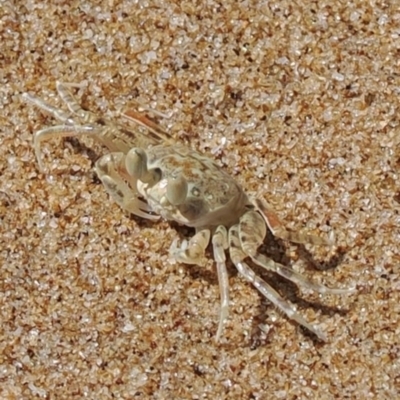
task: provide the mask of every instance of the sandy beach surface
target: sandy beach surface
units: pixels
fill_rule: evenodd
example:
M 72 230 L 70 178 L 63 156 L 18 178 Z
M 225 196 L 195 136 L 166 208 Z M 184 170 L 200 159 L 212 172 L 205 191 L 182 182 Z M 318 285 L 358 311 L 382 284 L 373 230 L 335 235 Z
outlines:
M 263 1 L 171 1 L 141 0 L 77 1 L 1 0 L 0 7 L 0 399 L 271 399 L 374 399 L 383 400 L 400 398 L 400 282 L 399 273 L 400 249 L 400 149 L 400 4 L 396 1 L 285 0 Z M 329 338 L 325 344 L 280 312 L 238 274 L 233 264 L 229 263 L 230 315 L 219 343 L 215 342 L 220 304 L 217 274 L 211 252 L 204 268 L 171 262 L 169 244 L 193 236 L 193 230 L 163 221 L 153 222 L 126 215 L 109 197 L 93 171 L 94 161 L 108 150 L 89 139 L 52 139 L 42 145 L 45 174 L 39 171 L 32 140 L 35 131 L 58 123 L 20 97 L 25 91 L 63 109 L 56 91 L 56 81 L 82 84 L 73 94 L 84 108 L 120 122 L 122 111 L 143 104 L 170 117 L 158 121 L 176 140 L 208 154 L 252 195 L 262 194 L 275 209 L 287 229 L 335 238 L 336 247 L 303 246 L 275 239 L 269 234 L 260 252 L 329 287 L 357 287 L 356 294 L 326 297 L 304 289 L 263 270 L 255 269 L 310 322 L 318 326 Z

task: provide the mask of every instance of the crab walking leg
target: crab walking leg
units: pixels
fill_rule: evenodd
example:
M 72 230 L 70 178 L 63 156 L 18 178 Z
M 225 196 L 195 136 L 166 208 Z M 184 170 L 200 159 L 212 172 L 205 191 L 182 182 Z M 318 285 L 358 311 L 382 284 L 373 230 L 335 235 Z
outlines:
M 316 327 L 307 322 L 297 311 L 294 307 L 282 298 L 277 291 L 276 291 L 268 284 L 264 280 L 257 276 L 251 268 L 244 262 L 234 262 L 239 272 L 261 292 L 269 301 L 275 305 L 281 310 L 290 318 L 306 328 L 317 336 L 323 341 L 327 341 L 326 335 Z
M 96 163 L 95 168 L 97 174 L 107 191 L 116 202 L 125 210 L 137 216 L 152 220 L 157 220 L 161 217 L 150 214 L 145 211 L 151 211 L 150 207 L 144 202 L 137 198 L 136 186 L 132 184 L 132 188 L 128 186 L 117 171 L 124 168 L 125 162 L 125 155 L 122 153 L 110 153 L 100 158 Z
M 185 240 L 182 242 L 181 247 L 177 247 L 177 239 L 171 244 L 170 253 L 174 258 L 178 262 L 189 264 L 204 265 L 204 254 L 207 247 L 210 241 L 211 234 L 209 229 L 203 229 L 196 232 L 196 233 L 189 241 Z
M 64 126 L 55 126 L 46 128 L 39 131 L 35 133 L 34 138 L 34 145 L 35 155 L 37 159 L 40 171 L 44 172 L 44 167 L 42 159 L 41 142 L 46 141 L 52 138 L 71 137 L 85 135 L 90 135 L 98 133 L 90 126 L 78 126 L 66 125 Z
M 155 136 L 158 140 L 162 140 L 166 144 L 174 144 L 174 141 L 168 133 L 163 130 L 160 126 L 145 116 L 139 113 L 134 110 L 126 110 L 122 115 L 122 117 L 136 124 L 145 128 Z
M 62 122 L 72 124 L 73 122 L 71 118 L 71 114 L 64 111 L 51 105 L 40 99 L 27 93 L 22 93 L 22 97 L 25 101 L 34 105 L 40 109 L 44 111 L 56 119 Z
M 263 242 L 267 232 L 265 223 L 263 218 L 258 211 L 250 210 L 243 215 L 240 219 L 238 229 L 238 233 L 240 241 L 240 246 L 244 253 L 248 255 L 252 255 L 256 253 L 258 248 Z
M 266 234 L 265 223 L 258 211 L 251 210 L 244 214 L 240 219 L 238 231 L 241 248 L 246 255 L 250 256 L 253 261 L 258 265 L 266 269 L 277 273 L 287 279 L 301 286 L 318 292 L 324 294 L 348 294 L 354 292 L 354 288 L 351 289 L 329 288 L 321 284 L 314 283 L 292 269 L 276 262 L 258 253 L 257 249 L 263 242 Z
M 135 112 L 140 113 L 147 112 L 163 119 L 170 120 L 172 117 L 174 113 L 172 110 L 167 114 L 156 109 L 152 108 L 141 102 L 136 99 L 135 100 L 134 102 L 136 106 L 135 108 Z
M 216 262 L 217 266 L 218 279 L 220 291 L 221 301 L 220 317 L 219 322 L 218 328 L 216 336 L 216 342 L 218 342 L 220 338 L 223 328 L 224 323 L 228 317 L 229 313 L 229 283 L 227 270 L 226 265 L 226 260 L 225 251 L 228 247 L 228 242 L 227 231 L 225 227 L 221 225 L 217 229 L 215 233 L 212 238 L 213 250 L 214 258 Z
M 307 322 L 297 311 L 292 305 L 283 299 L 275 289 L 274 289 L 262 279 L 256 275 L 252 269 L 243 261 L 246 255 L 241 248 L 238 229 L 237 225 L 234 226 L 229 229 L 229 239 L 230 255 L 233 262 L 240 274 L 241 274 L 258 289 L 261 294 L 265 296 L 268 300 L 276 306 L 290 318 L 306 328 L 312 332 L 322 340 L 325 341 L 327 340 L 326 336 L 316 327 Z
M 313 290 L 322 294 L 333 294 L 337 295 L 354 293 L 357 290 L 354 288 L 330 288 L 318 283 L 313 282 L 308 279 L 292 269 L 281 264 L 277 263 L 261 254 L 257 253 L 250 258 L 258 265 L 268 270 L 275 272 L 285 278 L 297 284 L 301 287 L 308 289 Z
M 76 125 L 71 114 L 53 106 L 40 99 L 33 96 L 27 93 L 23 93 L 22 96 L 24 100 L 35 105 L 36 106 L 61 122 L 65 124 L 46 128 L 40 130 L 34 134 L 34 148 L 40 171 L 44 171 L 44 168 L 41 155 L 41 142 L 49 140 L 53 138 L 70 137 L 85 135 L 96 135 L 100 132 L 92 125 Z M 85 122 L 94 122 L 95 118 L 93 114 L 82 109 L 69 93 L 67 93 L 64 86 L 59 87 L 57 82 L 57 88 L 64 101 L 66 102 L 71 112 L 77 114 L 85 119 Z
M 296 243 L 305 244 L 310 243 L 316 245 L 325 245 L 332 246 L 335 244 L 331 241 L 315 235 L 304 234 L 296 232 L 291 232 L 286 230 L 273 209 L 268 204 L 265 200 L 258 198 L 254 202 L 257 210 L 261 213 L 273 235 L 279 238 L 290 241 Z
M 93 118 L 93 114 L 83 109 L 80 105 L 75 99 L 71 93 L 67 88 L 82 88 L 83 85 L 72 83 L 67 83 L 56 81 L 56 87 L 57 91 L 61 98 L 65 103 L 70 111 L 74 114 L 78 115 L 80 118 L 89 120 Z

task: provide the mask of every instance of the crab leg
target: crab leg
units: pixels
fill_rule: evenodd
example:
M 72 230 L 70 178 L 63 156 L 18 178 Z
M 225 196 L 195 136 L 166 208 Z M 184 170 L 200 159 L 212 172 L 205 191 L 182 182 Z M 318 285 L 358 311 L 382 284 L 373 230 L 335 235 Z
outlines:
M 262 279 L 256 275 L 252 269 L 245 262 L 236 260 L 234 263 L 240 273 L 259 290 L 259 292 L 265 296 L 269 301 L 275 305 L 282 311 L 291 319 L 295 321 L 306 328 L 310 331 L 314 333 L 318 338 L 324 341 L 328 341 L 326 335 L 316 327 L 305 320 L 298 312 L 295 307 L 283 299 L 275 289 L 274 289 Z
M 357 290 L 354 288 L 330 288 L 318 283 L 313 282 L 311 281 L 294 270 L 281 264 L 277 263 L 261 254 L 257 253 L 250 258 L 258 265 L 268 270 L 270 270 L 295 283 L 302 287 L 318 292 L 322 294 L 333 294 L 337 295 L 354 293 Z
M 58 120 L 65 123 L 70 122 L 72 123 L 71 114 L 66 112 L 63 110 L 55 107 L 51 105 L 40 99 L 33 96 L 28 93 L 23 93 L 22 98 L 26 101 L 36 106 L 46 112 L 53 117 Z
M 39 131 L 35 133 L 34 138 L 34 147 L 36 159 L 37 159 L 40 171 L 44 172 L 44 167 L 42 159 L 41 142 L 46 141 L 52 138 L 71 137 L 85 135 L 92 135 L 98 133 L 90 126 L 81 126 L 66 125 L 62 126 L 55 126 L 46 128 Z
M 202 229 L 197 232 L 189 241 L 184 240 L 179 248 L 177 245 L 177 240 L 174 240 L 171 246 L 170 251 L 171 254 L 175 259 L 178 262 L 189 264 L 204 265 L 204 254 L 207 247 L 210 241 L 211 234 L 209 229 Z
M 329 240 L 313 235 L 299 233 L 286 230 L 273 209 L 268 204 L 265 200 L 258 198 L 255 201 L 256 207 L 260 212 L 272 233 L 276 237 L 296 243 L 304 244 L 309 243 L 316 245 L 326 245 L 331 246 L 334 244 Z
M 221 305 L 219 323 L 217 333 L 215 338 L 217 342 L 219 341 L 223 328 L 224 323 L 228 317 L 229 313 L 229 284 L 228 275 L 226 267 L 226 260 L 225 251 L 228 247 L 227 231 L 225 227 L 221 225 L 217 229 L 212 239 L 214 259 L 215 259 L 217 266 L 218 279 L 220 291 L 221 301 Z
M 75 99 L 73 95 L 69 92 L 68 88 L 82 88 L 83 85 L 72 83 L 64 83 L 57 80 L 56 85 L 57 91 L 61 98 L 65 103 L 70 111 L 81 119 L 85 120 L 85 119 L 89 121 L 94 118 L 94 114 L 91 113 L 83 109 L 80 105 Z
M 240 273 L 259 290 L 260 293 L 266 297 L 269 301 L 275 305 L 291 319 L 305 327 L 319 337 L 323 341 L 327 340 L 326 336 L 316 327 L 307 322 L 297 311 L 294 306 L 293 306 L 282 298 L 277 291 L 261 278 L 257 276 L 253 270 L 243 261 L 247 256 L 241 248 L 239 233 L 239 229 L 237 225 L 234 226 L 229 229 L 229 240 L 230 254 L 232 261 Z

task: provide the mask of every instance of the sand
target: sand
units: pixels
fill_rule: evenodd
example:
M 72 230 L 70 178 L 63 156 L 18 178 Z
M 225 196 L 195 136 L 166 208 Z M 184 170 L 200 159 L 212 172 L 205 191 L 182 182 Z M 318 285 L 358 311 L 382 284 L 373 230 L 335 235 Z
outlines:
M 400 7 L 396 1 L 185 1 L 0 1 L 0 399 L 394 399 L 400 397 L 400 286 L 399 269 L 400 253 L 399 114 L 400 76 Z M 329 340 L 324 344 L 272 306 L 228 264 L 231 302 L 230 315 L 219 344 L 215 342 L 219 308 L 218 280 L 212 259 L 203 267 L 172 263 L 168 247 L 175 238 L 188 238 L 194 233 L 186 227 L 127 216 L 109 197 L 93 172 L 94 161 L 108 150 L 93 141 L 53 139 L 42 145 L 46 173 L 39 172 L 32 145 L 33 133 L 56 122 L 22 100 L 21 93 L 28 92 L 62 108 L 55 88 L 56 80 L 83 84 L 74 93 L 80 104 L 94 112 L 120 120 L 119 113 L 140 103 L 170 116 L 158 121 L 175 139 L 206 153 L 240 182 L 249 195 L 261 194 L 271 203 L 287 229 L 336 238 L 336 247 L 300 246 L 268 236 L 260 251 L 317 281 L 332 287 L 357 287 L 355 295 L 324 296 L 297 287 L 273 274 L 256 270 L 309 321 L 325 332 Z

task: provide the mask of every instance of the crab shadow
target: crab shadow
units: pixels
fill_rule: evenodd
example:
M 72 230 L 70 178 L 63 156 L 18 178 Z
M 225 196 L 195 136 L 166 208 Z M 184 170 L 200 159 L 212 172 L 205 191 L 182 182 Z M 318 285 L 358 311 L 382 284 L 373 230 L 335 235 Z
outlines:
M 97 151 L 92 148 L 92 146 L 89 146 L 82 142 L 82 140 L 81 140 L 76 137 L 68 137 L 64 139 L 64 143 L 65 143 L 71 147 L 75 153 L 80 154 L 86 154 L 87 158 L 89 159 L 91 163 L 91 167 L 93 168 L 96 162 L 101 156 Z M 81 172 L 84 173 L 86 172 Z

